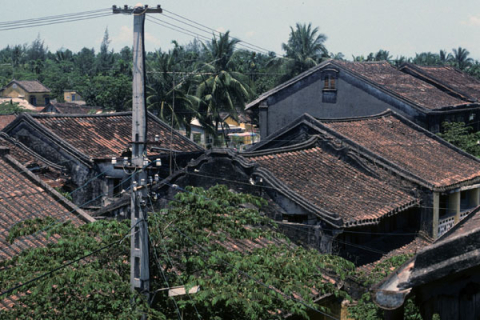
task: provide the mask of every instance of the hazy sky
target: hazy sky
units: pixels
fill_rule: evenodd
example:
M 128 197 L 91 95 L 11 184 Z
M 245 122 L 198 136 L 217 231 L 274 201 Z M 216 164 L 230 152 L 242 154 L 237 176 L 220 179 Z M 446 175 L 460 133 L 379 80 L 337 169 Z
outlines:
M 297 23 L 311 23 L 327 36 L 326 47 L 331 52 L 342 52 L 348 60 L 353 55 L 363 55 L 383 49 L 389 51 L 393 57 L 401 55 L 410 56 L 426 51 L 438 52 L 441 48 L 451 53 L 452 48 L 463 47 L 469 50 L 472 57 L 480 61 L 480 0 L 404 0 L 400 1 L 386 0 L 239 0 L 165 0 L 161 2 L 144 2 L 152 6 L 159 4 L 171 13 L 149 15 L 151 19 L 156 18 L 210 38 L 210 34 L 168 18 L 176 14 L 219 31 L 230 30 L 231 35 L 257 46 L 282 54 L 281 44 L 287 41 L 291 26 Z M 103 18 L 38 27 L 0 31 L 0 48 L 17 44 L 29 44 L 39 35 L 52 52 L 63 47 L 77 52 L 84 47 L 93 48 L 98 52 L 106 27 L 109 32 L 112 48 L 117 52 L 123 47 L 132 45 L 133 16 L 113 14 Z M 110 8 L 113 4 L 134 6 L 137 2 L 116 3 L 109 0 L 22 0 L 14 1 L 0 0 L 3 4 L 0 11 L 0 26 L 6 22 Z M 146 25 L 147 41 L 147 51 L 170 49 L 172 39 L 184 45 L 194 38 L 148 21 Z

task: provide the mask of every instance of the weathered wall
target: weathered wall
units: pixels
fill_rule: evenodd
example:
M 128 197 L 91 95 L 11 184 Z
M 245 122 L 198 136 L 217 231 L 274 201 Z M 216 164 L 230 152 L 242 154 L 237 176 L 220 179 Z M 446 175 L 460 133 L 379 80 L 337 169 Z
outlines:
M 459 320 L 476 320 L 480 319 L 480 269 L 478 266 L 469 270 L 440 279 L 415 289 L 416 299 L 416 303 L 420 308 L 423 319 L 430 320 L 434 314 L 438 314 L 440 319 Z
M 75 189 L 76 188 L 83 185 L 90 179 L 96 175 L 95 169 L 93 167 L 89 167 L 77 159 L 53 142 L 47 137 L 33 128 L 22 123 L 10 131 L 9 130 L 9 135 L 15 138 L 37 153 L 49 160 L 57 164 L 65 167 L 66 173 L 69 177 L 71 187 Z M 74 204 L 80 205 L 92 199 L 92 195 L 99 192 L 99 184 L 89 184 L 72 194 Z
M 322 102 L 323 87 L 324 82 L 320 79 L 322 73 L 318 72 L 271 96 L 267 99 L 268 109 L 259 111 L 261 135 L 263 139 L 267 136 L 280 129 L 302 114 L 307 113 L 317 118 L 333 119 L 372 115 L 391 109 L 411 119 L 424 126 L 426 121 L 425 116 L 411 106 L 402 101 L 395 99 L 372 86 L 340 70 L 336 83 L 337 95 L 336 103 L 330 103 Z

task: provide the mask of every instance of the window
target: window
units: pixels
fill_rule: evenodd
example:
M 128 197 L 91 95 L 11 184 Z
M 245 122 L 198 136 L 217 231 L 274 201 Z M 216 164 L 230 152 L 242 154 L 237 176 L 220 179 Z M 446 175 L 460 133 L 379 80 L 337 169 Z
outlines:
M 75 101 L 76 98 L 75 94 L 72 94 L 71 97 L 71 101 Z
M 202 143 L 201 142 L 201 133 L 193 133 L 193 141 L 198 144 Z
M 49 106 L 50 100 L 47 96 L 45 99 L 45 103 L 46 107 L 48 104 Z
M 336 86 L 336 79 L 331 75 L 326 75 L 324 81 L 324 90 L 334 90 L 336 89 L 335 84 Z
M 323 80 L 322 101 L 322 102 L 327 103 L 336 103 L 337 95 L 337 77 L 338 71 L 336 70 L 325 70 L 321 78 Z
M 35 96 L 31 96 L 30 99 L 30 104 L 34 106 L 38 105 L 37 104 L 36 98 Z

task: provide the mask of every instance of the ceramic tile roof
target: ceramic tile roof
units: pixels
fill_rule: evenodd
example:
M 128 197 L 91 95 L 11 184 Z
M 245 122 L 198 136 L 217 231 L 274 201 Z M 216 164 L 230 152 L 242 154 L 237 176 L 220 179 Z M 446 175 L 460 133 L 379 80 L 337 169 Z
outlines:
M 243 156 L 247 159 L 256 162 L 261 168 L 266 169 L 291 190 L 322 210 L 339 215 L 343 220 L 345 226 L 367 222 L 377 221 L 381 218 L 411 205 L 416 200 L 411 196 L 380 180 L 363 173 L 351 165 L 335 156 L 324 151 L 319 147 L 311 147 L 302 150 L 281 152 L 263 155 Z
M 11 82 L 16 82 L 16 83 L 24 88 L 27 92 L 34 93 L 50 93 L 50 90 L 37 80 L 29 81 L 23 81 L 15 80 Z
M 41 183 L 23 167 L 9 156 L 0 157 L 0 181 L 2 181 L 2 187 L 0 190 L 0 261 L 11 258 L 27 248 L 42 246 L 55 239 L 47 240 L 44 234 L 40 233 L 34 235 L 17 238 L 11 245 L 7 240 L 9 229 L 14 225 L 27 219 L 49 217 L 62 221 L 71 220 L 75 225 L 79 225 L 87 221 L 76 210 L 72 210 L 74 205 L 65 205 L 64 200 L 59 201 L 53 196 L 53 192 L 46 186 Z M 93 219 L 87 216 L 91 221 Z
M 351 62 L 334 60 L 333 64 L 338 65 L 347 70 L 354 73 L 375 84 L 421 107 L 432 110 L 450 106 L 468 104 L 470 103 L 456 98 L 440 90 L 436 87 L 430 84 L 398 70 L 385 61 L 381 62 Z
M 435 187 L 446 187 L 480 177 L 480 162 L 474 158 L 453 147 L 442 140 L 420 128 L 407 120 L 391 112 L 387 112 L 382 115 L 362 118 L 343 120 L 320 120 L 325 126 L 332 129 L 344 137 L 363 147 L 391 163 L 429 183 Z
M 131 129 L 132 117 L 130 112 L 126 113 L 121 113 L 94 115 L 89 116 L 67 115 L 32 115 L 34 119 L 48 130 L 56 135 L 84 154 L 91 158 L 109 158 L 120 155 L 131 143 Z M 148 141 L 154 141 L 157 134 L 159 135 L 162 142 L 161 147 L 184 152 L 202 151 L 202 148 L 174 130 L 171 132 L 170 127 L 160 121 L 152 116 L 149 116 L 148 125 Z
M 400 69 L 402 70 L 406 69 L 415 74 L 417 74 L 423 78 L 430 81 L 434 84 L 438 84 L 440 86 L 445 86 L 460 94 L 465 95 L 473 100 L 480 100 L 480 81 L 472 77 L 467 74 L 449 66 L 423 66 L 407 64 Z
M 11 115 L 0 115 L 0 130 L 2 130 L 4 128 L 14 120 L 16 119 L 17 115 L 13 114 L 9 114 Z

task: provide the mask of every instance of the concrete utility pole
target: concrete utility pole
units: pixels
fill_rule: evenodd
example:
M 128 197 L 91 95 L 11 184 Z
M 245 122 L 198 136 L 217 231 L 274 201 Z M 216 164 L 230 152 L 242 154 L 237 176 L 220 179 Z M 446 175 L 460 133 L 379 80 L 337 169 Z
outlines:
M 144 26 L 146 13 L 163 13 L 159 5 L 155 8 L 151 8 L 138 4 L 132 9 L 125 5 L 123 9 L 113 6 L 113 13 L 134 14 L 133 59 L 133 78 L 132 87 L 133 91 L 132 104 L 132 165 L 133 169 L 131 195 L 131 234 L 131 284 L 132 290 L 138 290 L 145 295 L 148 302 L 150 289 L 149 276 L 149 263 L 148 232 L 146 202 L 148 193 L 147 186 L 147 171 L 143 169 L 148 163 L 146 143 L 147 143 L 147 114 L 145 96 L 144 39 Z

